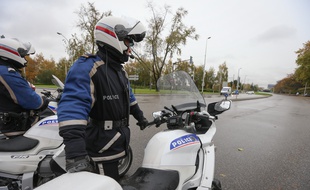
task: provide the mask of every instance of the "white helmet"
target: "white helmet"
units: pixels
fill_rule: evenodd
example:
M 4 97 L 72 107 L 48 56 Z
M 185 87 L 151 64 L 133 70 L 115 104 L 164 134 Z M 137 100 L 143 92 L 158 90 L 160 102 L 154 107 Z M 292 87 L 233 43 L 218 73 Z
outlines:
M 26 66 L 27 61 L 24 57 L 30 54 L 34 54 L 35 52 L 35 50 L 32 45 L 28 42 L 29 43 L 23 43 L 19 41 L 20 40 L 14 38 L 10 39 L 6 38 L 0 38 L 0 58 L 5 61 L 6 61 L 14 66 L 19 69 Z
M 126 39 L 130 41 L 130 45 L 132 46 L 134 42 L 132 41 L 138 42 L 142 41 L 145 36 L 146 32 L 146 30 L 142 23 L 140 21 L 136 21 L 131 24 L 124 19 L 116 17 L 110 16 L 102 18 L 102 19 L 97 22 L 94 33 L 95 35 L 95 40 L 97 44 L 103 43 L 103 45 L 108 45 L 112 47 L 120 53 L 122 54 L 129 48 L 125 45 L 124 40 L 125 39 Z

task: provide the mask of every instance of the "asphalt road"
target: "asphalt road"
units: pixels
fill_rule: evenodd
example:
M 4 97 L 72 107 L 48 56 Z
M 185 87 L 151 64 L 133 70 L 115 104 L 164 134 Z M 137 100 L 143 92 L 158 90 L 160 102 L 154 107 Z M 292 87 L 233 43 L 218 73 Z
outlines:
M 288 189 L 293 190 L 310 190 L 310 117 L 310 97 L 305 97 L 274 95 L 265 99 L 266 96 L 240 94 L 239 96 L 227 97 L 234 101 L 230 110 L 220 115 L 216 123 L 217 127 L 217 132 L 214 138 L 214 141 L 217 148 L 216 156 L 215 177 L 221 181 L 223 190 L 284 190 Z M 131 116 L 130 124 L 131 128 L 131 145 L 134 155 L 134 160 L 132 166 L 127 175 L 132 175 L 141 164 L 143 159 L 144 149 L 150 138 L 157 132 L 165 129 L 165 125 L 158 128 L 153 127 L 140 131 L 139 127 L 135 125 L 135 119 Z M 140 106 L 148 120 L 152 120 L 151 113 L 163 109 L 156 103 L 158 97 L 151 95 L 136 95 L 138 101 Z M 212 95 L 205 95 L 205 101 L 209 103 L 222 100 L 224 96 Z
M 261 96 L 244 94 L 237 97 L 229 97 L 233 102 L 231 109 L 223 114 L 219 115 L 219 119 L 216 123 L 217 127 L 217 132 L 214 138 L 215 144 L 217 148 L 216 159 L 215 177 L 221 181 L 223 189 L 240 190 L 285 190 L 287 189 L 310 190 L 310 117 L 310 98 L 291 96 L 274 95 L 268 98 L 260 98 Z M 135 119 L 131 117 L 131 144 L 134 154 L 134 162 L 127 175 L 132 175 L 142 162 L 144 148 L 150 138 L 157 132 L 164 129 L 164 125 L 157 129 L 154 127 L 140 131 L 139 127 L 135 126 Z M 151 113 L 160 109 L 156 103 L 156 96 L 141 96 L 137 95 L 137 99 L 147 118 L 151 120 Z M 207 103 L 221 100 L 223 97 L 215 96 L 205 96 Z

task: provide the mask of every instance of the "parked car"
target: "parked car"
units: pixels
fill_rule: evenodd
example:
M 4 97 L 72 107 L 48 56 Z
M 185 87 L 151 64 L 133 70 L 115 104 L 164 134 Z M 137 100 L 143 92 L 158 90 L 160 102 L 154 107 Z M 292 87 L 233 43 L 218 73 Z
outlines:
M 254 91 L 247 91 L 246 94 L 250 94 L 248 95 L 253 94 L 254 94 Z
M 220 95 L 226 94 L 231 95 L 231 87 L 223 87 L 220 93 Z

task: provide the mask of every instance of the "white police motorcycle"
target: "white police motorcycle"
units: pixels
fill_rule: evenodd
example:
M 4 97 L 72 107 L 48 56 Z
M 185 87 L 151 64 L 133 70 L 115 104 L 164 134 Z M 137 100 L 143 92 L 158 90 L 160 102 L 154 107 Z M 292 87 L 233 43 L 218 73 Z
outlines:
M 193 189 L 202 190 L 221 189 L 221 185 L 219 181 L 214 178 L 215 154 L 215 146 L 213 142 L 213 138 L 216 132 L 216 128 L 215 121 L 219 118 L 216 116 L 229 109 L 231 105 L 231 101 L 226 99 L 219 102 L 211 103 L 207 106 L 203 97 L 189 75 L 184 72 L 180 71 L 169 74 L 163 77 L 158 80 L 157 84 L 161 94 L 158 104 L 162 106 L 163 110 L 153 113 L 154 120 L 149 124 L 158 127 L 162 124 L 166 123 L 168 129 L 159 132 L 151 138 L 145 148 L 142 166 L 138 168 L 132 176 L 122 180 L 118 183 L 111 178 L 87 172 L 69 173 L 61 176 L 37 188 L 36 190 L 48 190 L 55 189 L 62 190 L 73 189 L 78 190 L 83 189 L 94 190 L 105 189 L 118 190 L 122 189 L 127 190 L 182 190 Z

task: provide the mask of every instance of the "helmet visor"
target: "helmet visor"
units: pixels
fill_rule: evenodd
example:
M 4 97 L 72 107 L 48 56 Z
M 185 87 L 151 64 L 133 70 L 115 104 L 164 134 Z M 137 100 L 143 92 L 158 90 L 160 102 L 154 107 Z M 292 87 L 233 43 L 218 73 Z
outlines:
M 146 32 L 144 32 L 140 34 L 128 35 L 136 42 L 141 42 L 144 38 L 146 34 Z
M 119 25 L 116 25 L 114 29 L 117 36 L 119 40 L 120 41 L 124 41 L 124 40 L 127 36 L 131 29 L 132 28 L 125 28 L 125 26 L 123 25 L 117 24 Z
M 22 47 L 19 47 L 17 50 L 21 57 L 23 58 L 28 55 L 30 54 L 34 54 L 35 52 L 35 51 L 32 45 L 28 42 L 29 43 L 22 43 Z
M 119 41 L 123 41 L 127 38 L 129 38 L 134 41 L 136 42 L 140 42 L 144 39 L 146 32 L 144 31 L 146 31 L 144 27 L 140 21 L 136 21 L 132 26 L 126 27 L 125 26 L 120 24 L 116 25 L 115 24 L 114 30 L 119 40 Z
M 139 21 L 131 28 L 133 29 L 129 32 L 128 36 L 132 36 L 130 37 L 136 42 L 141 42 L 144 38 L 146 35 L 146 30 L 142 23 Z

